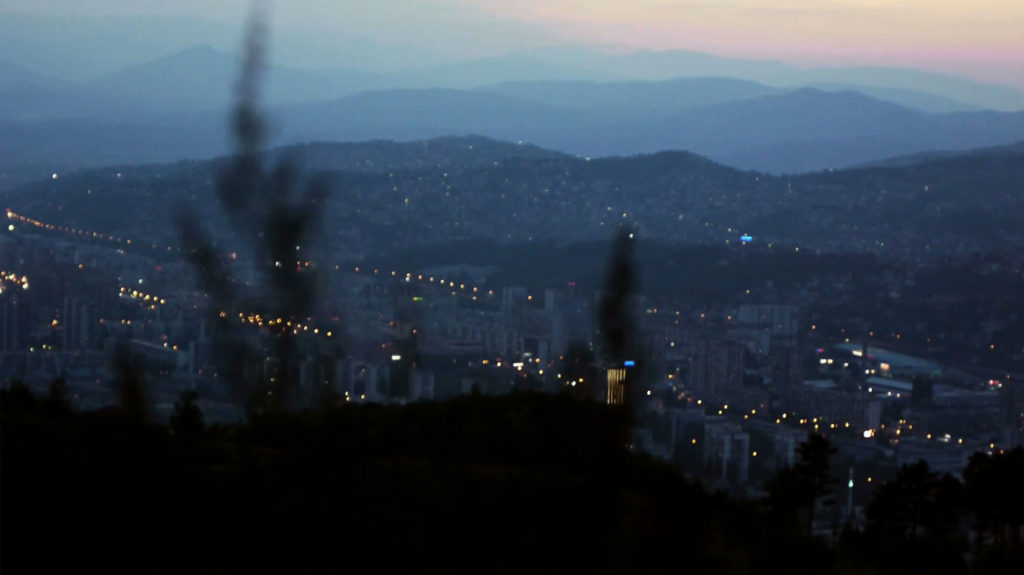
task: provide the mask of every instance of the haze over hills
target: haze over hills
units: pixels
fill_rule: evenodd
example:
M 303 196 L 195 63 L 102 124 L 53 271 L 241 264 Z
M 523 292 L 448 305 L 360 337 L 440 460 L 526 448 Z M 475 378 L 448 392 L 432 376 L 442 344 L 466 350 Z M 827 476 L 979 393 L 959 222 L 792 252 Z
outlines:
M 665 150 L 689 150 L 734 167 L 778 173 L 833 169 L 929 150 L 953 150 L 1013 143 L 1024 133 L 1024 112 L 963 112 L 947 114 L 927 114 L 852 92 L 826 92 L 808 88 L 731 101 L 743 93 L 773 92 L 763 86 L 716 79 L 694 79 L 665 83 L 608 85 L 574 107 L 546 104 L 488 90 L 385 90 L 366 92 L 331 101 L 275 107 L 271 110 L 273 145 L 318 141 L 415 140 L 452 135 L 475 134 L 503 140 L 527 142 L 568 154 L 595 157 L 649 153 Z M 144 163 L 208 157 L 227 152 L 224 112 L 125 115 L 114 119 L 85 119 L 30 122 L 9 120 L 0 138 L 0 166 L 32 165 L 57 168 L 124 163 Z M 631 92 L 644 102 L 665 102 L 666 106 L 629 106 Z M 545 97 L 552 102 L 567 101 L 554 90 Z M 672 94 L 681 94 L 671 106 Z
M 727 77 L 761 83 L 776 87 L 839 86 L 862 91 L 871 91 L 875 97 L 887 92 L 897 96 L 902 92 L 922 93 L 979 108 L 1009 111 L 1024 109 L 1024 92 L 1016 88 L 977 81 L 950 75 L 905 68 L 867 67 L 832 68 L 800 68 L 769 60 L 747 60 L 687 51 L 640 51 L 629 53 L 611 53 L 594 50 L 557 48 L 530 51 L 505 58 L 559 65 L 581 70 L 600 70 L 604 75 L 623 80 L 657 81 L 683 77 Z M 599 76 L 585 79 L 602 80 Z
M 427 53 L 388 65 L 368 55 L 379 49 L 382 58 L 412 50 L 409 46 L 383 46 L 353 37 L 322 38 L 318 57 L 298 58 L 297 54 L 313 55 L 312 39 L 286 38 L 283 58 L 274 58 L 266 72 L 262 94 L 273 120 L 272 145 L 317 141 L 410 140 L 468 134 L 532 143 L 567 154 L 596 157 L 686 149 L 739 168 L 781 173 L 834 169 L 908 154 L 1009 144 L 1024 134 L 1024 93 L 1013 88 L 918 70 L 886 68 L 802 69 L 778 62 L 737 59 L 683 51 L 614 51 L 583 46 L 556 46 L 488 54 L 469 60 Z M 238 32 L 225 25 L 188 19 L 122 18 L 96 20 L 18 16 L 0 21 L 0 49 L 10 64 L 0 65 L 0 168 L 62 169 L 120 163 L 144 163 L 211 157 L 228 151 L 224 127 L 239 65 L 234 53 Z M 82 64 L 75 45 L 88 46 L 101 60 L 91 65 Z
M 677 78 L 661 81 L 604 82 L 586 81 L 556 81 L 510 82 L 480 87 L 478 91 L 500 94 L 550 106 L 600 111 L 631 116 L 637 113 L 649 114 L 672 113 L 691 108 L 737 100 L 751 99 L 786 92 L 783 88 L 772 87 L 748 81 L 721 77 L 700 77 L 696 78 Z
M 366 139 L 374 136 L 407 140 L 450 134 L 477 133 L 500 139 L 527 141 L 548 148 L 584 156 L 630 155 L 668 150 L 690 150 L 735 167 L 773 172 L 797 172 L 846 166 L 922 150 L 968 148 L 1016 141 L 1024 130 L 1024 113 L 989 113 L 925 114 L 851 92 L 831 93 L 807 89 L 781 94 L 676 110 L 637 110 L 616 114 L 593 108 L 567 108 L 534 104 L 517 99 L 454 91 L 390 91 L 357 96 L 327 104 L 296 108 L 279 113 L 292 139 L 305 140 Z
M 1014 142 L 1024 130 L 1024 113 L 966 112 L 947 114 L 925 114 L 851 92 L 828 93 L 811 88 L 755 100 L 734 102 L 685 111 L 668 121 L 653 123 L 644 130 L 650 149 L 690 149 L 726 164 L 749 169 L 792 173 L 845 167 L 878 158 L 895 156 L 913 151 L 943 149 L 963 149 Z
M 1020 89 L 915 69 L 873 67 L 801 68 L 775 61 L 733 58 L 682 50 L 652 51 L 626 51 L 597 46 L 561 44 L 479 52 L 473 58 L 465 54 L 448 54 L 396 41 L 384 44 L 349 34 L 302 35 L 288 29 L 276 31 L 269 62 L 284 69 L 311 73 L 328 85 L 350 82 L 349 93 L 372 88 L 469 88 L 498 83 L 532 81 L 658 81 L 684 77 L 729 77 L 785 88 L 808 86 L 853 88 L 876 97 L 900 97 L 910 91 L 972 107 L 1002 110 L 1024 110 L 1024 93 Z M 240 27 L 188 17 L 156 17 L 128 16 L 112 18 L 51 17 L 4 13 L 0 19 L 0 52 L 6 61 L 37 73 L 73 82 L 87 83 L 150 66 L 158 70 L 166 58 L 207 45 L 215 61 L 235 52 L 240 44 Z M 383 81 L 368 87 L 357 81 L 365 76 Z M 205 65 L 200 64 L 197 77 L 203 78 Z M 899 103 L 915 105 L 912 98 Z M 919 104 L 927 104 L 927 99 L 917 98 Z M 229 87 L 233 74 L 224 79 Z M 942 107 L 928 111 L 950 111 Z M 346 95 L 336 92 L 331 97 Z
M 64 79 L 70 82 L 87 82 L 126 68 L 151 62 L 195 45 L 209 44 L 223 50 L 234 50 L 241 40 L 240 28 L 190 17 L 165 17 L 85 18 L 78 16 L 40 16 L 6 12 L 0 14 L 0 52 L 6 60 L 41 74 Z
M 793 89 L 733 78 L 708 76 L 704 77 L 680 77 L 657 81 L 624 81 L 620 82 L 562 81 L 509 82 L 480 87 L 479 90 L 500 93 L 535 102 L 563 107 L 602 108 L 609 112 L 624 113 L 635 110 L 671 112 L 699 106 L 785 93 Z M 846 84 L 820 83 L 806 86 L 828 92 L 858 92 L 873 98 L 898 104 L 919 111 L 937 113 L 980 110 L 976 107 L 947 98 L 917 91 Z
M 172 55 L 194 46 L 210 46 L 218 52 L 236 54 L 242 39 L 242 28 L 237 22 L 232 24 L 189 16 L 152 16 L 128 15 L 113 17 L 84 17 L 80 15 L 46 16 L 0 11 L 0 53 L 7 60 L 46 75 L 77 82 L 87 82 Z M 399 42 L 385 43 L 350 34 L 304 34 L 288 30 L 275 29 L 270 59 L 272 64 L 290 68 L 323 71 L 339 69 L 358 69 L 373 72 L 389 72 L 408 69 L 419 69 L 453 63 L 452 57 L 420 46 L 413 47 Z
M 86 83 L 84 90 L 122 101 L 131 102 L 154 111 L 190 111 L 223 110 L 229 106 L 233 95 L 233 80 L 241 64 L 237 58 L 204 45 L 192 47 L 158 60 L 131 67 Z M 267 100 L 279 104 L 316 101 L 332 98 L 385 84 L 385 80 L 367 72 L 349 72 L 337 70 L 328 75 L 281 67 L 273 67 L 268 70 L 262 90 Z
M 335 99 L 370 89 L 428 88 L 474 88 L 513 95 L 527 100 L 572 107 L 587 107 L 599 102 L 625 111 L 638 107 L 650 109 L 663 105 L 670 109 L 785 92 L 785 87 L 723 77 L 720 70 L 709 69 L 709 77 L 694 76 L 683 70 L 678 78 L 670 76 L 662 80 L 610 81 L 617 74 L 581 72 L 562 64 L 549 64 L 512 55 L 505 57 L 447 66 L 448 70 L 460 69 L 461 81 L 440 70 L 410 71 L 400 75 L 348 70 L 314 71 L 276 66 L 268 69 L 264 91 L 267 101 L 274 105 Z M 27 100 L 41 88 L 59 88 L 60 100 L 50 104 L 49 117 L 68 117 L 68 105 L 80 115 L 103 116 L 109 120 L 113 114 L 224 109 L 229 104 L 239 60 L 232 55 L 205 45 L 196 45 L 154 60 L 133 65 L 85 82 L 66 82 L 41 77 L 15 64 L 0 65 L 0 84 L 9 99 Z M 849 84 L 820 84 L 826 90 L 850 89 L 924 111 L 941 112 L 966 110 L 978 107 L 924 91 Z M 107 107 L 86 107 L 74 105 L 74 99 L 92 100 L 108 99 Z M 9 102 L 2 114 L 16 120 L 21 109 Z M 46 115 L 45 102 L 35 106 L 38 115 Z M 972 83 L 973 94 L 980 88 Z
M 1009 145 L 953 151 L 945 150 L 946 151 L 925 152 L 886 159 L 857 166 L 854 168 L 894 168 L 914 166 L 939 161 L 966 158 L 1010 156 L 1024 156 L 1024 139 L 1022 141 Z
M 7 91 L 12 91 L 19 88 L 36 88 L 45 86 L 53 83 L 54 81 L 34 73 L 20 66 L 1 60 L 0 61 L 0 89 Z

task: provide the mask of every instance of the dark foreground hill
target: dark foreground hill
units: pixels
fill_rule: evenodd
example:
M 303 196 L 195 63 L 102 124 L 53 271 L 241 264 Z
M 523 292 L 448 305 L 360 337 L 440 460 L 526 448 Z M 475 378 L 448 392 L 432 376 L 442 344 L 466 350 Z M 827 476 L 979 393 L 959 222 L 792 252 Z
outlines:
M 884 527 L 871 536 L 848 536 L 836 548 L 802 534 L 782 499 L 767 508 L 707 493 L 669 468 L 626 450 L 620 416 L 610 408 L 561 396 L 514 394 L 500 398 L 467 397 L 448 403 L 424 403 L 404 407 L 350 406 L 303 414 L 258 416 L 245 425 L 204 430 L 198 418 L 181 416 L 166 426 L 145 423 L 142 412 L 110 408 L 100 412 L 73 413 L 58 399 L 38 400 L 19 387 L 1 392 L 4 517 L 3 572 L 97 569 L 106 573 L 257 572 L 338 572 L 352 570 L 506 573 L 571 571 L 594 573 L 636 572 L 676 567 L 699 573 L 903 573 L 909 566 L 930 573 L 965 573 L 966 564 L 957 545 L 937 545 L 944 537 L 887 541 Z
M 144 423 L 119 409 L 76 415 L 21 392 L 3 392 L 4 572 L 93 565 L 107 572 L 331 572 L 354 568 L 431 570 L 452 569 L 511 574 L 532 567 L 610 572 L 661 564 L 670 554 L 690 564 L 741 574 L 772 553 L 766 543 L 733 535 L 754 534 L 751 512 L 686 482 L 673 471 L 627 452 L 616 412 L 567 398 L 521 395 L 498 399 L 466 398 L 449 404 L 419 404 L 403 408 L 346 407 L 327 412 L 259 417 L 247 425 L 187 433 Z

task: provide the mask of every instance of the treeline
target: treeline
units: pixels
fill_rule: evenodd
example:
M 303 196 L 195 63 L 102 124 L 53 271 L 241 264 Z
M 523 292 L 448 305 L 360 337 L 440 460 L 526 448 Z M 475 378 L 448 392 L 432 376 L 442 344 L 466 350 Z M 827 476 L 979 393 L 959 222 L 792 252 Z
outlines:
M 764 501 L 738 501 L 685 480 L 674 469 L 628 450 L 624 413 L 606 406 L 561 396 L 515 393 L 502 397 L 466 396 L 450 402 L 390 407 L 362 405 L 259 416 L 241 425 L 207 427 L 192 395 L 183 395 L 169 424 L 152 423 L 138 404 L 82 413 L 70 410 L 59 385 L 44 399 L 17 385 L 0 392 L 3 536 L 0 568 L 7 573 L 95 567 L 108 572 L 299 572 L 359 569 L 468 570 L 497 573 L 563 569 L 599 573 L 674 567 L 700 573 L 1001 573 L 1018 571 L 1022 563 L 1024 450 L 973 458 L 962 483 L 919 464 L 903 468 L 892 482 L 881 486 L 867 511 L 868 525 L 864 533 L 845 532 L 831 545 L 810 533 L 812 508 L 830 504 L 837 484 L 828 474 L 829 444 L 815 435 L 800 448 L 800 463 L 773 480 Z

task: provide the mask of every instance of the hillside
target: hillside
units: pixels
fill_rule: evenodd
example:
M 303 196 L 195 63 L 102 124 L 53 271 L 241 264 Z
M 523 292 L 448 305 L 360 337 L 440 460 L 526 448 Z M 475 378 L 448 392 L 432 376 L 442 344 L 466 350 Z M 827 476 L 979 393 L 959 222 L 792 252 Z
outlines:
M 586 160 L 488 140 L 451 138 L 423 143 L 322 144 L 276 151 L 276 155 L 295 158 L 328 183 L 332 191 L 325 212 L 337 250 L 389 249 L 456 240 L 539 241 L 579 241 L 607 239 L 620 224 L 631 224 L 646 238 L 676 242 L 716 244 L 735 243 L 743 233 L 753 234 L 757 242 L 835 252 L 866 252 L 902 257 L 930 257 L 973 250 L 1024 246 L 1020 184 L 1024 179 L 1024 153 L 981 153 L 908 167 L 857 169 L 781 177 L 731 169 L 694 154 L 671 152 L 635 157 Z M 114 229 L 134 236 L 175 237 L 170 215 L 185 204 L 204 214 L 216 213 L 214 187 L 217 163 L 189 162 L 138 168 L 100 169 L 48 180 L 8 194 L 7 206 L 43 220 L 53 219 L 91 229 Z
M 343 171 L 376 174 L 390 173 L 395 170 L 413 170 L 455 167 L 484 167 L 510 158 L 531 159 L 537 160 L 559 158 L 565 155 L 526 144 L 514 144 L 477 136 L 456 137 L 451 136 L 406 143 L 385 140 L 359 143 L 314 143 L 283 147 L 272 151 L 270 155 L 274 159 L 292 162 L 302 169 L 313 171 Z
M 1008 145 L 965 150 L 925 152 L 886 159 L 861 165 L 855 167 L 864 168 L 906 167 L 938 161 L 968 157 L 1009 155 L 1014 156 L 1024 154 L 1024 141 Z

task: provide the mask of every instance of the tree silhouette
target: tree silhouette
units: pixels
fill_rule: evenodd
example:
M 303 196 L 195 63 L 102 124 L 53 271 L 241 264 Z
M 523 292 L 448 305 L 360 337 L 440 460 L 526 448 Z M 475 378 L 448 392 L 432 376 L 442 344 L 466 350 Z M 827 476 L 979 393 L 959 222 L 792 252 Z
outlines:
M 202 413 L 197 403 L 198 394 L 193 391 L 186 390 L 181 392 L 175 404 L 175 410 L 169 421 L 170 428 L 175 436 L 185 441 L 193 441 L 202 435 L 205 429 Z
M 955 478 L 930 471 L 928 464 L 924 460 L 902 466 L 894 479 L 879 487 L 867 509 L 867 516 L 872 528 L 880 530 L 885 538 L 896 538 L 903 541 L 921 539 L 946 543 L 953 542 L 965 505 L 964 488 Z
M 786 530 L 796 531 L 801 522 L 799 512 L 803 508 L 809 504 L 809 487 L 805 478 L 795 467 L 787 467 L 778 471 L 776 475 L 768 481 L 765 487 L 767 492 L 765 501 L 768 505 L 777 525 Z
M 830 458 L 838 450 L 821 434 L 811 433 L 807 440 L 798 446 L 797 450 L 800 460 L 794 467 L 806 478 L 809 489 L 808 494 L 810 501 L 809 524 L 813 523 L 816 504 L 829 505 L 833 502 L 831 498 L 833 487 L 837 480 L 829 471 Z
M 149 415 L 144 386 L 144 376 L 143 371 L 137 360 L 131 353 L 127 342 L 122 340 L 117 343 L 114 349 L 114 363 L 119 376 L 114 387 L 118 390 L 120 407 L 132 417 L 143 422 L 148 420 Z
M 832 505 L 832 491 L 837 479 L 829 471 L 831 457 L 837 450 L 823 435 L 812 433 L 796 449 L 800 459 L 792 468 L 783 469 L 767 484 L 768 502 L 777 515 L 794 515 L 798 509 L 806 509 L 807 517 L 807 534 L 813 534 L 813 522 L 817 506 Z
M 977 527 L 990 535 L 994 546 L 1006 546 L 1019 553 L 1021 549 L 1022 529 L 1024 529 L 1024 492 L 1020 489 L 1024 482 L 1024 448 L 1018 447 L 1010 451 L 989 455 L 979 452 L 971 457 L 963 475 L 972 507 L 975 512 Z
M 598 386 L 598 382 L 592 381 L 594 374 L 593 366 L 595 359 L 595 355 L 588 345 L 582 342 L 570 342 L 562 356 L 559 371 L 562 375 L 561 381 L 564 391 L 579 399 L 594 399 Z
M 647 366 L 639 357 L 642 348 L 637 333 L 632 299 L 636 292 L 636 273 L 634 259 L 634 235 L 627 226 L 619 230 L 614 240 L 604 288 L 601 293 L 598 314 L 598 324 L 603 342 L 602 357 L 606 367 L 622 367 L 625 361 L 630 360 L 635 363 L 628 370 L 624 382 L 624 394 L 623 409 L 627 417 L 627 433 L 639 420 L 639 381 Z
M 53 410 L 58 413 L 63 413 L 71 410 L 71 406 L 67 396 L 68 392 L 67 383 L 64 377 L 57 377 L 50 383 L 46 404 Z
M 613 243 L 610 263 L 608 268 L 604 290 L 601 295 L 599 314 L 599 323 L 604 345 L 603 353 L 606 359 L 616 363 L 629 359 L 629 353 L 635 343 L 634 320 L 629 298 L 633 295 L 635 288 L 635 273 L 633 259 L 633 234 L 623 227 L 618 233 Z
M 261 12 L 252 12 L 246 34 L 243 67 L 236 89 L 236 103 L 231 120 L 235 151 L 218 180 L 217 199 L 242 248 L 229 256 L 218 249 L 195 213 L 183 209 L 178 215 L 178 226 L 189 256 L 199 273 L 201 284 L 210 299 L 209 310 L 222 363 L 221 370 L 237 392 L 237 397 L 254 400 L 249 406 L 258 411 L 282 409 L 295 399 L 293 375 L 296 354 L 295 325 L 307 324 L 315 308 L 316 296 L 322 277 L 317 267 L 315 244 L 327 188 L 318 178 L 302 182 L 296 169 L 286 161 L 267 169 L 264 152 L 266 125 L 259 111 L 260 82 L 264 65 L 267 30 Z M 265 318 L 262 328 L 266 337 L 256 337 L 238 322 L 253 313 Z M 270 389 L 253 393 L 248 386 L 258 377 L 270 381 Z M 264 361 L 266 355 L 274 361 Z

